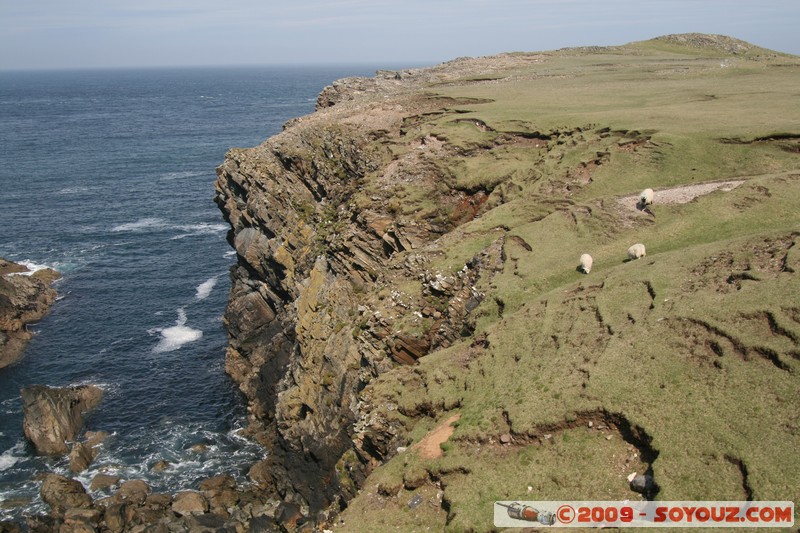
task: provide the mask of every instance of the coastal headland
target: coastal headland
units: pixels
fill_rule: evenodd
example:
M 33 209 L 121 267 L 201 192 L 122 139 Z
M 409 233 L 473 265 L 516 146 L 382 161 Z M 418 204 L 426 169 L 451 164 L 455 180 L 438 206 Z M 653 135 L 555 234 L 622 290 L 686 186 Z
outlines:
M 320 93 L 316 113 L 288 122 L 283 132 L 255 148 L 230 150 L 218 171 L 216 200 L 232 229 L 228 238 L 238 257 L 225 323 L 231 336 L 226 369 L 249 399 L 250 433 L 270 451 L 250 476 L 276 498 L 296 504 L 302 521 L 325 523 L 335 515 L 346 531 L 374 530 L 377 526 L 489 531 L 493 500 L 536 499 L 790 499 L 800 466 L 796 458 L 800 335 L 797 238 L 800 233 L 800 115 L 792 103 L 800 76 L 800 59 L 720 35 L 684 34 L 614 47 L 592 47 L 458 59 L 427 69 L 378 72 L 375 78 L 341 79 Z M 421 456 L 412 446 L 441 422 L 461 415 L 438 457 Z M 634 242 L 646 245 L 646 256 L 631 262 L 625 252 Z M 582 253 L 592 254 L 595 266 L 587 276 L 577 266 Z M 655 190 L 653 205 L 639 205 L 638 194 L 647 187 Z M 647 480 L 645 490 L 626 481 L 634 474 Z M 409 508 L 416 495 L 427 503 Z
M 248 436 L 264 445 L 264 460 L 250 467 L 246 486 L 223 472 L 178 495 L 156 494 L 138 480 L 104 480 L 117 488 L 113 495 L 93 500 L 78 481 L 49 473 L 41 489 L 52 515 L 29 519 L 30 530 L 147 531 L 149 526 L 181 530 L 280 531 L 493 530 L 493 502 L 531 500 L 796 500 L 799 459 L 800 281 L 800 109 L 796 106 L 800 59 L 721 35 L 681 34 L 613 47 L 587 47 L 458 59 L 429 68 L 377 72 L 376 77 L 342 79 L 321 91 L 315 113 L 289 121 L 282 132 L 256 147 L 231 149 L 217 170 L 215 201 L 231 228 L 227 238 L 237 255 L 224 322 L 230 336 L 225 369 L 248 399 Z M 632 261 L 625 251 L 642 243 L 647 253 Z M 581 268 L 582 253 L 594 258 L 589 274 Z M 638 200 L 646 188 L 653 189 L 652 204 Z
M 24 265 L 0 258 L 0 368 L 10 365 L 22 356 L 26 344 L 34 334 L 28 329 L 28 325 L 38 321 L 47 313 L 57 296 L 56 290 L 50 285 L 61 276 L 56 271 L 46 268 L 32 272 Z

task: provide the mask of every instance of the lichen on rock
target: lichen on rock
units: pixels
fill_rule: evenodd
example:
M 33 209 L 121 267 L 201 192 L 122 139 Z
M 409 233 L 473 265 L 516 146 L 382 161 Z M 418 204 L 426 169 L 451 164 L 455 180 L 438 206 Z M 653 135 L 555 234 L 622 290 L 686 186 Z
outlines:
M 60 388 L 53 388 L 41 385 L 32 385 L 22 389 L 21 394 L 24 414 L 23 425 L 24 434 L 34 445 L 38 453 L 45 455 L 65 455 L 69 450 L 68 443 L 75 440 L 83 425 L 84 414 L 97 406 L 102 397 L 102 391 L 98 386 L 88 385 Z
M 357 437 L 353 426 L 363 415 L 358 393 L 374 378 L 397 364 L 413 364 L 432 349 L 446 345 L 470 331 L 467 317 L 483 296 L 473 285 L 483 273 L 483 260 L 478 259 L 457 278 L 438 279 L 427 267 L 437 248 L 428 246 L 448 230 L 478 215 L 489 196 L 481 189 L 475 202 L 467 201 L 474 192 L 448 186 L 447 170 L 428 163 L 420 166 L 418 185 L 434 202 L 432 214 L 398 211 L 391 182 L 416 165 L 407 156 L 400 171 L 391 150 L 392 141 L 401 137 L 408 118 L 439 110 L 450 102 L 419 93 L 419 83 L 432 75 L 427 71 L 410 71 L 397 75 L 382 74 L 373 79 L 345 79 L 322 92 L 315 114 L 290 121 L 281 133 L 255 148 L 231 150 L 218 170 L 215 200 L 232 228 L 228 238 L 239 259 L 231 271 L 232 287 L 224 321 L 231 337 L 225 367 L 247 397 L 250 420 L 249 433 L 272 450 L 263 467 L 252 472 L 279 497 L 291 499 L 314 514 L 353 490 L 353 478 L 359 479 L 401 443 L 401 432 L 384 424 L 363 426 Z M 485 252 L 499 262 L 502 241 L 498 241 Z M 452 217 L 446 214 L 462 204 L 469 207 Z

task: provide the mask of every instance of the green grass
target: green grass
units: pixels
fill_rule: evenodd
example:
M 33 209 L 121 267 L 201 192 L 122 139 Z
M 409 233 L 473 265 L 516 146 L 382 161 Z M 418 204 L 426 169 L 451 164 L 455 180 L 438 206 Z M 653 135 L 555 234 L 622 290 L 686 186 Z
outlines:
M 440 162 L 463 188 L 491 184 L 496 201 L 487 212 L 439 239 L 429 270 L 455 273 L 472 257 L 505 234 L 503 270 L 477 283 L 487 296 L 473 315 L 489 346 L 470 346 L 471 338 L 424 357 L 418 366 L 385 373 L 368 385 L 372 399 L 397 404 L 400 412 L 417 413 L 421 405 L 433 405 L 439 418 L 458 411 L 462 416 L 442 458 L 425 462 L 407 451 L 376 470 L 344 516 L 347 530 L 365 531 L 377 525 L 408 530 L 490 531 L 494 500 L 619 499 L 639 497 L 628 489 L 624 475 L 651 466 L 663 500 L 798 500 L 800 472 L 800 253 L 795 243 L 800 232 L 800 154 L 777 142 L 750 142 L 777 132 L 800 135 L 799 59 L 757 49 L 731 58 L 715 50 L 689 48 L 670 42 L 648 41 L 613 50 L 553 52 L 502 82 L 434 87 L 444 97 L 492 99 L 491 103 L 461 106 L 471 112 L 457 117 L 480 119 L 497 131 L 487 133 L 447 115 L 431 116 L 414 134 L 433 133 L 460 151 L 458 157 Z M 657 189 L 735 178 L 747 180 L 731 192 L 714 192 L 685 204 L 654 204 L 654 217 L 618 208 L 617 199 L 650 186 Z M 435 425 L 431 417 L 395 415 L 406 425 L 408 442 L 416 442 Z M 509 144 L 502 135 L 522 131 L 552 134 L 545 148 Z M 634 437 L 620 429 L 590 430 L 585 421 L 606 416 L 635 428 Z M 626 249 L 636 241 L 647 244 L 647 258 L 626 263 Z M 595 258 L 591 275 L 577 273 L 578 256 L 587 251 Z M 586 184 L 575 181 L 580 165 L 600 160 Z M 414 511 L 404 504 L 420 490 L 428 503 Z M 405 480 L 424 476 L 426 482 L 414 489 L 402 488 Z M 379 495 L 378 486 L 400 487 L 395 494 Z M 648 139 L 633 152 L 620 144 Z M 499 436 L 513 434 L 513 445 L 499 445 Z M 513 243 L 510 237 L 521 238 L 532 250 Z M 442 491 L 446 505 L 436 504 L 436 491 Z

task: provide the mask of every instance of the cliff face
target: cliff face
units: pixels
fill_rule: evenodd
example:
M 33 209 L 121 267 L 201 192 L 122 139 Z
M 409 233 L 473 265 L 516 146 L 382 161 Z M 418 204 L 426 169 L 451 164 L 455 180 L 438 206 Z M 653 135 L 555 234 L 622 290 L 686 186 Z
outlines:
M 798 118 L 791 105 L 797 88 L 797 59 L 718 37 L 689 35 L 608 48 L 595 47 L 452 61 L 427 70 L 379 73 L 374 79 L 343 79 L 321 92 L 316 113 L 288 122 L 283 132 L 256 148 L 232 150 L 218 170 L 216 201 L 232 228 L 228 237 L 238 256 L 225 322 L 231 335 L 226 367 L 249 400 L 250 434 L 265 445 L 268 458 L 251 469 L 250 478 L 309 518 L 324 524 L 323 509 L 339 510 L 352 531 L 373 531 L 379 522 L 415 531 L 431 525 L 461 530 L 493 530 L 491 500 L 568 499 L 576 494 L 600 501 L 658 497 L 664 499 L 783 499 L 800 466 L 791 453 L 797 446 L 798 308 L 791 296 L 797 294 Z M 625 251 L 634 243 L 646 244 L 647 257 L 629 262 Z M 640 494 L 625 481 L 633 471 L 651 484 Z M 637 206 L 640 190 L 655 189 L 654 205 Z M 595 258 L 590 275 L 576 268 L 583 252 Z M 753 124 L 753 109 L 764 121 Z
M 27 324 L 40 320 L 47 312 L 56 298 L 56 291 L 49 285 L 60 276 L 54 270 L 46 269 L 27 275 L 20 275 L 28 271 L 26 267 L 0 258 L 0 369 L 20 359 L 25 346 L 33 334 L 26 329 Z
M 397 429 L 381 419 L 366 420 L 357 395 L 371 379 L 397 364 L 411 364 L 435 347 L 446 346 L 470 330 L 468 316 L 483 297 L 474 286 L 484 270 L 498 268 L 502 239 L 492 243 L 455 277 L 447 277 L 426 268 L 435 249 L 426 246 L 452 228 L 474 217 L 488 201 L 491 191 L 450 188 L 421 143 L 399 161 L 390 150 L 401 143 L 407 119 L 425 113 L 438 113 L 455 102 L 417 94 L 422 73 L 384 73 L 373 79 L 347 79 L 322 92 L 316 114 L 289 122 L 283 132 L 257 148 L 230 151 L 218 171 L 216 201 L 232 228 L 227 239 L 237 252 L 238 264 L 232 269 L 232 288 L 225 320 L 231 339 L 225 368 L 249 399 L 250 433 L 269 449 L 269 456 L 250 476 L 316 512 L 342 496 L 348 498 L 371 467 L 388 457 L 401 442 Z M 405 213 L 394 196 L 396 183 L 410 180 L 436 204 L 431 214 Z M 436 139 L 428 139 L 428 151 L 435 150 Z

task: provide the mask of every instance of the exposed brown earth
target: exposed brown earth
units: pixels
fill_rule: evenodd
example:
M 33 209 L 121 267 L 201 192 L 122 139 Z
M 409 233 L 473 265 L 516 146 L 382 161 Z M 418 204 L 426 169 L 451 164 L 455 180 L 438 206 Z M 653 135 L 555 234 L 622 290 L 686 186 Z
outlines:
M 423 459 L 434 459 L 442 456 L 442 450 L 441 445 L 447 441 L 456 429 L 452 425 L 459 420 L 461 416 L 460 414 L 455 414 L 440 424 L 430 432 L 410 449 L 416 450 Z

